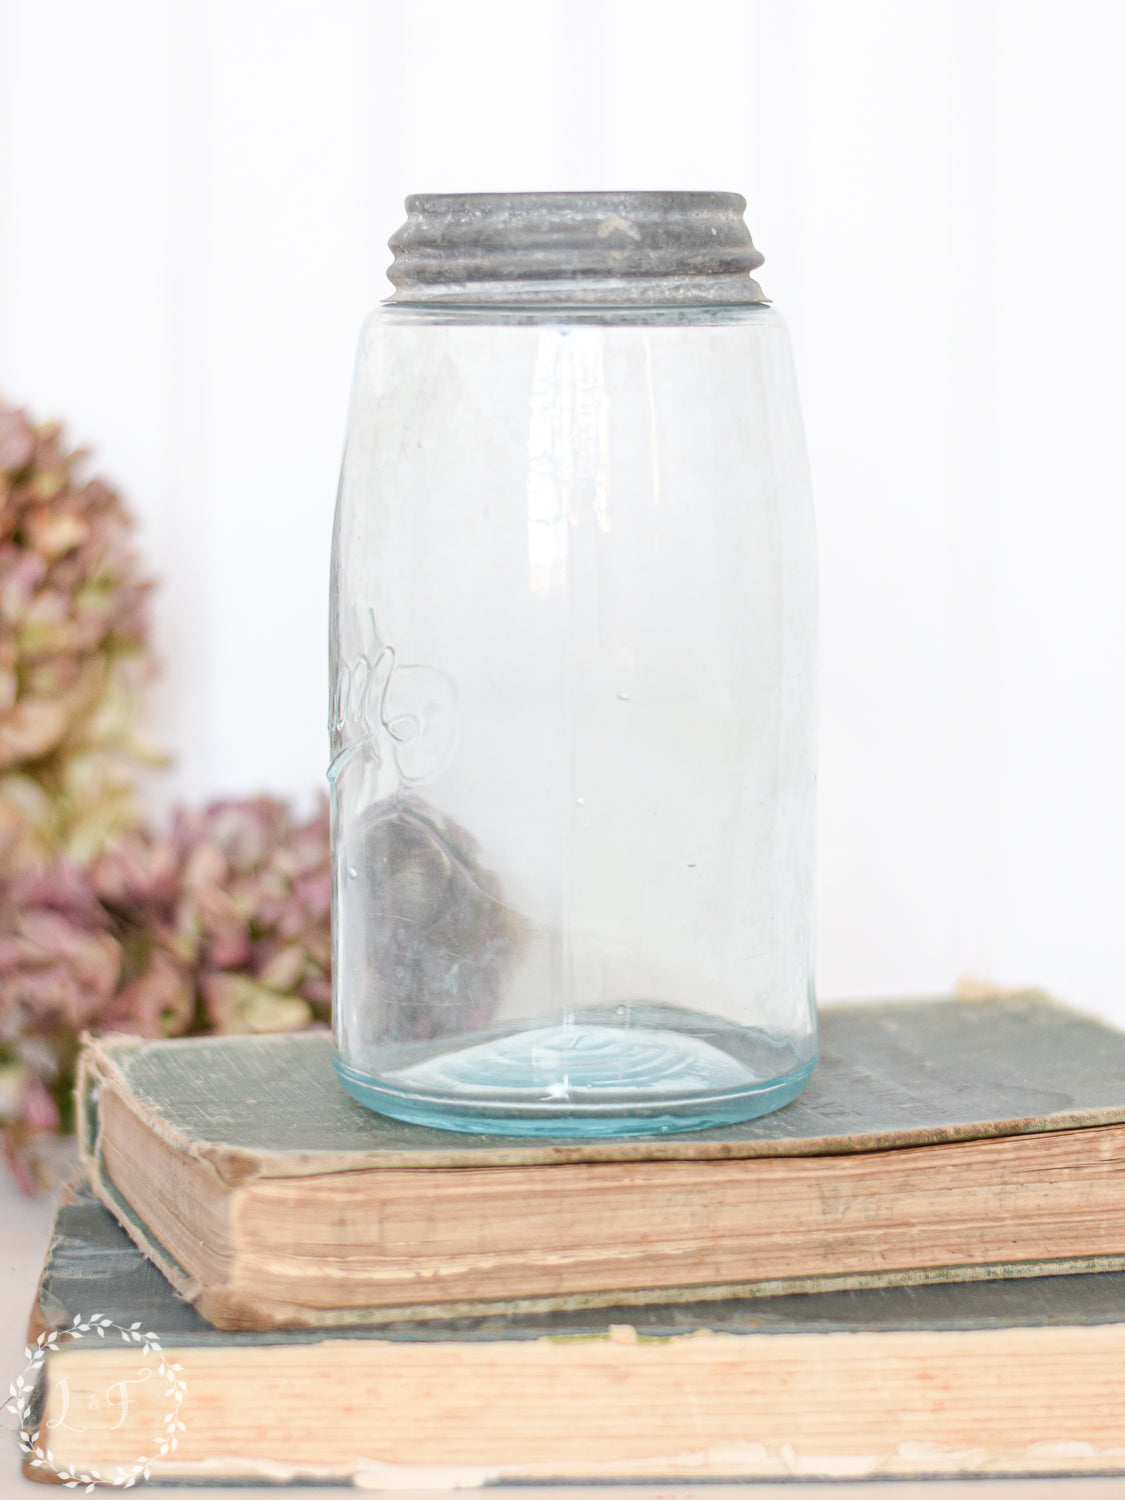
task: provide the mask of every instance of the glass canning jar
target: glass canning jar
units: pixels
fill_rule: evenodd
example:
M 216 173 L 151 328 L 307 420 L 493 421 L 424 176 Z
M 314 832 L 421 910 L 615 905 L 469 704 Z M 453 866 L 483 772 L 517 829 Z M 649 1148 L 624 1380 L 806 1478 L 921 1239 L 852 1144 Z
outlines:
M 815 536 L 800 415 L 787 331 L 749 274 L 759 263 L 735 193 L 417 195 L 392 243 L 394 295 L 363 328 L 335 524 L 331 616 L 335 1039 L 338 1076 L 354 1097 L 386 1115 L 458 1130 L 565 1136 L 649 1134 L 743 1120 L 783 1105 L 802 1089 L 816 1062 L 812 913 L 815 765 Z

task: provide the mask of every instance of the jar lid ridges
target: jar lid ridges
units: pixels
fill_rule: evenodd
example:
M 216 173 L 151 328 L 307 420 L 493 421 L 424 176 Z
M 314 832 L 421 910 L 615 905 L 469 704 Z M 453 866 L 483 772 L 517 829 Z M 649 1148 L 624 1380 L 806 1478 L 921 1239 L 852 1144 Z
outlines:
M 740 194 L 716 192 L 635 192 L 474 194 L 415 194 L 406 199 L 407 221 L 388 242 L 396 257 L 388 273 L 396 290 L 392 302 L 672 305 L 758 303 L 767 300 L 750 274 L 762 261 L 743 219 L 746 203 Z

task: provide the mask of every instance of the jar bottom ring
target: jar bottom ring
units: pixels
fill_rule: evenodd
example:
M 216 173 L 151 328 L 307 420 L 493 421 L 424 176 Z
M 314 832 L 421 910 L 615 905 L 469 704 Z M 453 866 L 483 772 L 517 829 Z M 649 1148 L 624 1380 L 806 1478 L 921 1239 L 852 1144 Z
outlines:
M 815 1066 L 816 1056 L 765 1076 L 725 1048 L 685 1031 L 587 1024 L 532 1027 L 489 1040 L 433 1053 L 421 1061 L 375 1074 L 336 1061 L 337 1074 L 345 1089 L 364 1105 L 393 1118 L 447 1130 L 475 1133 L 566 1138 L 633 1137 L 703 1129 L 752 1119 L 786 1105 L 802 1091 Z

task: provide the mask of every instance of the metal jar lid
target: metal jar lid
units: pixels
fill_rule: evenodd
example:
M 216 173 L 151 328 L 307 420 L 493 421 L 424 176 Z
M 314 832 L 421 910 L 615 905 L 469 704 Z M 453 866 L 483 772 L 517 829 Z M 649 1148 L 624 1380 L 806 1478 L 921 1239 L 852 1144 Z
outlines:
M 396 290 L 390 302 L 477 305 L 713 305 L 762 303 L 767 300 L 750 274 L 762 261 L 743 218 L 746 200 L 733 192 L 636 192 L 473 194 L 420 194 L 406 198 L 407 221 L 388 241 L 395 258 L 388 275 Z

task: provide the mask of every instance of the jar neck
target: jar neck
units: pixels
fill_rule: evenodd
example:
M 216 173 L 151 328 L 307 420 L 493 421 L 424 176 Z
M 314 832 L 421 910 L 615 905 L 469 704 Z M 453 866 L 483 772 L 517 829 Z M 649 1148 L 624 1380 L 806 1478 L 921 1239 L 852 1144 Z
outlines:
M 564 325 L 606 327 L 667 328 L 732 326 L 762 321 L 781 322 L 780 314 L 765 300 L 758 303 L 662 305 L 633 305 L 558 303 L 531 304 L 407 302 L 389 298 L 371 316 L 380 327 L 472 327 L 479 326 Z

